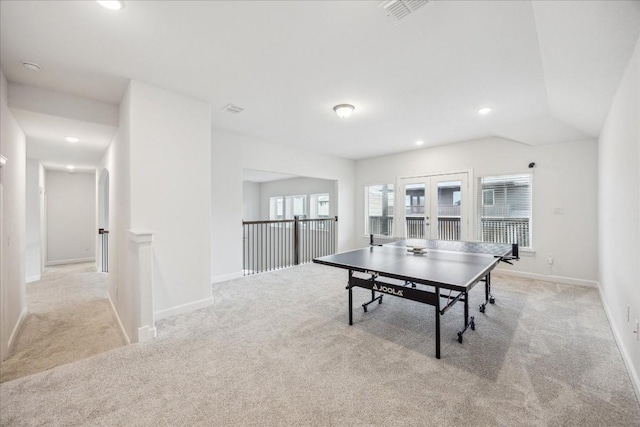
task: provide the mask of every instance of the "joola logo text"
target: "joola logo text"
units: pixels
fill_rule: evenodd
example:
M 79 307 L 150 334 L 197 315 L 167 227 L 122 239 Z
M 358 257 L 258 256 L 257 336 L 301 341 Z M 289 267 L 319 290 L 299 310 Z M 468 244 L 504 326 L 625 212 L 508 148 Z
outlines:
M 381 292 L 398 296 L 402 297 L 403 295 L 403 290 L 399 290 L 392 288 L 391 288 L 384 286 L 379 286 L 376 284 L 373 285 L 373 290 Z

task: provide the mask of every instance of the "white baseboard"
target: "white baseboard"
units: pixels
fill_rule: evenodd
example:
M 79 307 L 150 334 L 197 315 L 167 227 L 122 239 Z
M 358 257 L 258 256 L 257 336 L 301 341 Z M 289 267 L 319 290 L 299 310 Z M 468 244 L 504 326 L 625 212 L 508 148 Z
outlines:
M 107 296 L 110 304 L 119 326 L 122 333 L 125 339 L 127 345 L 131 344 L 131 341 L 123 325 L 119 316 L 116 308 L 111 298 L 111 296 L 109 292 L 107 292 Z
M 547 281 L 556 283 L 574 285 L 597 288 L 598 286 L 597 282 L 589 280 L 557 276 L 525 272 L 496 268 L 493 272 L 503 275 L 536 280 Z
M 41 280 L 41 275 L 37 274 L 39 275 L 36 275 L 28 277 L 25 279 L 26 283 L 29 283 Z
M 48 261 L 45 266 L 53 266 L 58 265 L 71 264 L 87 262 L 95 262 L 95 257 L 92 257 L 88 258 L 68 259 L 66 260 Z
M 15 339 L 17 336 L 17 334 L 25 319 L 28 312 L 26 306 L 22 311 L 17 322 L 13 329 L 11 333 L 7 344 L 8 354 L 10 354 L 12 347 L 15 343 Z
M 155 327 L 145 326 L 138 328 L 138 342 L 143 342 L 156 338 L 157 334 L 157 331 Z
M 154 312 L 154 319 L 157 320 L 175 316 L 176 315 L 187 313 L 213 305 L 213 297 L 208 297 L 208 298 L 177 306 L 166 309 L 161 310 Z
M 623 344 L 620 332 L 612 320 L 613 318 L 611 311 L 603 296 L 602 289 L 598 282 L 598 292 L 612 331 L 613 335 L 626 367 L 631 381 L 635 391 L 638 402 L 640 405 L 640 376 L 634 365 L 633 365 L 631 357 Z
M 243 277 L 243 273 L 241 270 L 240 272 L 225 274 L 216 276 L 212 278 L 212 283 L 217 283 L 235 279 L 242 277 Z

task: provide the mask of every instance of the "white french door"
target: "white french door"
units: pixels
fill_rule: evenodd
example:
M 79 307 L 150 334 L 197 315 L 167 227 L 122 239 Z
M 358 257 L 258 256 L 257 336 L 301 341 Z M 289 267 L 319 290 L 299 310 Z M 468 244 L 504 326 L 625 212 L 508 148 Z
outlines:
M 397 226 L 405 238 L 416 238 L 450 240 L 470 240 L 469 217 L 471 202 L 471 193 L 468 186 L 469 177 L 467 172 L 453 174 L 421 176 L 423 177 L 401 178 L 399 187 L 402 203 L 396 203 L 398 211 L 396 215 L 400 222 Z

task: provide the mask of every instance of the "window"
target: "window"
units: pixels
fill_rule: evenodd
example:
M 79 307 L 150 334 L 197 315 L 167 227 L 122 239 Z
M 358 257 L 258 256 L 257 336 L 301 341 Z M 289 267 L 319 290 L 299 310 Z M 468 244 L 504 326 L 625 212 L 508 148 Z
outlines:
M 482 204 L 486 207 L 495 205 L 494 204 L 494 189 L 487 189 L 482 191 Z
M 532 174 L 519 174 L 517 175 L 510 175 L 482 177 L 478 179 L 478 241 L 504 243 L 518 243 L 520 247 L 528 248 L 532 247 L 531 237 L 532 209 Z
M 294 219 L 294 216 L 299 216 L 301 219 L 306 218 L 306 195 L 297 195 L 293 196 L 285 196 L 285 219 Z
M 453 205 L 456 206 L 460 206 L 461 204 L 461 191 L 457 190 L 452 192 Z
M 384 184 L 382 185 L 374 185 L 365 187 L 365 233 L 384 236 L 393 236 L 394 191 L 393 184 Z
M 269 219 L 272 220 L 284 220 L 284 201 L 282 196 L 278 197 L 270 197 L 270 205 L 269 203 L 270 208 Z
M 329 194 L 311 194 L 310 197 L 310 218 L 329 218 Z

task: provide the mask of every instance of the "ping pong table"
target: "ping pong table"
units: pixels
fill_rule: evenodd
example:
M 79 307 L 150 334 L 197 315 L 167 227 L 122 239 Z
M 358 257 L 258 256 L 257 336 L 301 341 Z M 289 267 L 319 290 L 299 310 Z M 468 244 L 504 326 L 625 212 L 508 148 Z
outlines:
M 485 302 L 478 307 L 483 314 L 488 303 L 494 304 L 495 300 L 491 293 L 491 281 L 490 274 L 499 262 L 508 262 L 518 259 L 518 245 L 492 243 L 414 239 L 391 241 L 384 244 L 374 244 L 372 237 L 369 247 L 316 258 L 312 262 L 348 270 L 349 325 L 353 325 L 353 288 L 357 287 L 371 290 L 371 299 L 362 305 L 365 313 L 370 304 L 375 302 L 382 303 L 383 294 L 390 295 L 430 305 L 435 307 L 436 358 L 440 359 L 440 316 L 445 314 L 456 302 L 464 302 L 464 327 L 458 331 L 458 342 L 463 343 L 463 335 L 468 328 L 475 329 L 474 316 L 469 317 L 469 292 L 478 282 L 485 282 Z

